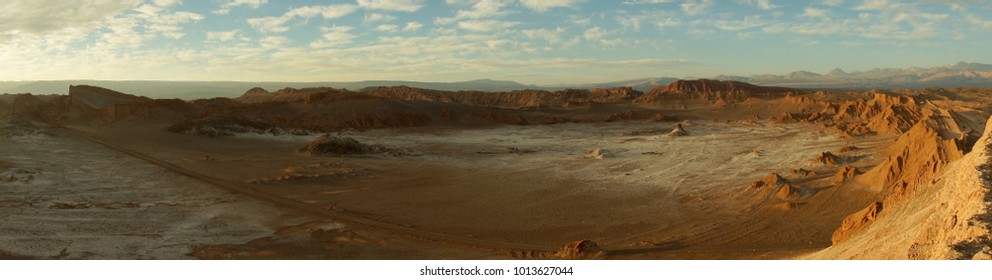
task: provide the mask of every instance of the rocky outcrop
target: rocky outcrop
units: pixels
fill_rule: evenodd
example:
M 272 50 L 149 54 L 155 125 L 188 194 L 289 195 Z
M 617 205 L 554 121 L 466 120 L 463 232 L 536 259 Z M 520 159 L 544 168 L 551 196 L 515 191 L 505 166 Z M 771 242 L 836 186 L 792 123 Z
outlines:
M 323 134 L 310 142 L 304 147 L 300 149 L 300 152 L 312 156 L 335 156 L 354 155 L 377 154 L 386 153 L 391 150 L 381 145 L 369 145 L 361 143 L 353 138 L 345 137 L 337 137 L 327 134 Z
M 856 213 L 852 214 L 845 219 L 843 221 L 839 228 L 833 233 L 831 240 L 833 244 L 837 244 L 850 236 L 858 230 L 870 224 L 876 220 L 879 214 L 883 209 L 883 202 L 875 202 L 870 206 Z
M 777 188 L 786 185 L 790 184 L 789 180 L 788 180 L 776 173 L 773 173 L 768 176 L 759 180 L 755 181 L 751 183 L 751 187 L 756 189 L 761 188 Z
M 587 259 L 600 259 L 605 256 L 605 252 L 595 242 L 588 240 L 580 240 L 561 245 L 561 248 L 555 253 L 555 257 L 568 260 Z
M 948 163 L 964 156 L 964 150 L 959 144 L 958 139 L 950 134 L 940 133 L 957 126 L 951 123 L 945 123 L 948 119 L 941 121 L 932 117 L 918 123 L 907 132 L 903 134 L 892 144 L 885 149 L 888 158 L 859 177 L 859 181 L 864 185 L 873 186 L 877 190 L 886 191 L 894 198 L 902 195 L 920 185 L 928 182 L 941 172 Z
M 748 94 L 767 93 L 781 93 L 793 91 L 793 89 L 777 87 L 764 87 L 742 82 L 732 81 L 724 81 L 703 79 L 697 80 L 679 80 L 663 87 L 657 87 L 648 92 L 651 94 L 676 93 L 715 93 L 719 92 L 726 93 L 744 93 Z
M 853 151 L 860 150 L 860 148 L 856 146 L 846 146 L 839 149 L 838 149 L 837 153 L 844 153 Z
M 95 110 L 99 110 L 113 105 L 122 104 L 139 101 L 150 101 L 150 98 L 131 95 L 108 89 L 94 86 L 84 85 L 75 85 L 69 87 L 68 95 L 69 97 L 69 104 L 74 107 L 81 108 L 89 108 Z
M 507 92 L 453 91 L 444 91 L 415 88 L 404 86 L 395 86 L 391 87 L 376 87 L 364 89 L 362 93 L 377 97 L 410 101 L 424 101 L 461 104 L 470 106 L 515 109 L 522 108 L 557 107 L 567 108 L 598 103 L 627 103 L 643 94 L 629 87 L 624 87 L 604 89 L 586 90 L 569 89 L 556 91 L 530 90 L 522 90 Z
M 774 208 L 785 210 L 789 210 L 797 208 L 818 192 L 819 190 L 794 184 L 789 180 L 776 173 L 773 173 L 766 177 L 751 183 L 751 189 L 756 191 L 757 199 L 767 203 Z
M 689 132 L 684 129 L 681 123 L 679 123 L 672 131 L 667 134 L 670 137 L 678 137 L 685 136 L 689 135 Z
M 863 174 L 859 170 L 850 164 L 845 164 L 842 168 L 838 169 L 834 176 L 831 177 L 831 182 L 838 185 L 842 184 L 850 180 L 852 180 L 857 176 Z
M 631 87 L 615 87 L 617 88 L 593 89 L 589 95 L 589 100 L 594 102 L 603 103 L 614 103 L 627 102 L 639 97 L 644 94 L 639 91 L 635 90 Z
M 884 198 L 866 209 L 851 215 L 844 219 L 841 226 L 834 234 L 833 243 L 837 243 L 875 221 L 877 216 L 889 205 L 900 202 L 915 194 L 920 188 L 930 185 L 943 172 L 950 162 L 957 160 L 964 156 L 964 151 L 958 144 L 960 134 L 951 133 L 959 128 L 950 117 L 929 116 L 912 127 L 884 151 L 889 157 L 884 161 L 856 178 L 859 183 L 883 194 Z
M 823 152 L 815 158 L 813 162 L 817 164 L 830 166 L 834 166 L 847 163 L 845 158 L 834 154 L 830 152 Z
M 925 111 L 912 96 L 896 96 L 883 93 L 875 93 L 871 99 L 859 99 L 835 103 L 825 103 L 823 109 L 818 112 L 809 113 L 805 112 L 785 112 L 774 120 L 780 123 L 788 123 L 801 122 L 818 124 L 822 126 L 835 128 L 843 136 L 854 138 L 873 134 L 878 135 L 899 135 L 907 131 L 924 117 Z M 811 102 L 803 99 L 796 102 Z
M 801 168 L 792 171 L 792 175 L 797 178 L 806 178 L 814 176 L 818 173 L 808 170 Z
M 753 97 L 758 96 L 769 98 L 776 98 L 785 96 L 791 92 L 796 92 L 796 90 L 785 88 L 765 87 L 733 81 L 723 81 L 703 79 L 699 80 L 679 80 L 663 87 L 655 87 L 634 101 L 639 104 L 656 104 L 676 100 L 705 100 L 711 102 L 711 109 L 722 109 L 730 107 L 737 103 L 747 102 L 749 98 L 754 101 Z
M 605 150 L 598 147 L 597 147 L 592 150 L 587 153 L 586 153 L 585 157 L 588 158 L 599 159 L 603 159 L 609 156 L 608 152 Z
M 343 89 L 339 89 L 324 87 L 296 89 L 297 88 L 284 88 L 274 92 L 269 92 L 261 88 L 256 87 L 247 91 L 241 96 L 233 100 L 243 103 L 264 103 L 279 102 L 313 104 L 325 103 L 345 99 L 363 99 L 372 98 L 372 96 Z
M 992 252 L 988 245 L 992 237 L 992 174 L 992 161 L 989 156 L 992 152 L 992 120 L 989 120 L 980 139 L 974 144 L 971 152 L 941 168 L 940 175 L 934 178 L 920 180 L 917 185 L 901 195 L 889 196 L 865 209 L 848 217 L 834 234 L 834 243 L 830 248 L 804 257 L 814 259 L 986 259 Z M 908 160 L 904 166 L 908 167 L 913 160 Z M 897 187 L 905 181 L 898 180 Z M 914 133 L 915 127 L 908 133 Z
M 310 132 L 299 129 L 285 129 L 277 127 L 265 122 L 239 117 L 210 116 L 212 117 L 183 120 L 170 126 L 165 130 L 174 133 L 213 137 L 232 136 L 238 134 L 301 135 L 306 135 Z

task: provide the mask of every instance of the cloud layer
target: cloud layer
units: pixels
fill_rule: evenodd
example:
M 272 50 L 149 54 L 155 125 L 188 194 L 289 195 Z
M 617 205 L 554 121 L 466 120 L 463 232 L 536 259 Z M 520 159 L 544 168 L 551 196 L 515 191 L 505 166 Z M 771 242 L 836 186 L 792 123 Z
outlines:
M 540 84 L 663 76 L 711 76 L 719 74 L 755 74 L 806 69 L 825 71 L 837 67 L 856 70 L 874 67 L 932 66 L 960 61 L 991 62 L 986 50 L 992 38 L 992 8 L 977 1 L 823 0 L 806 2 L 775 0 L 637 0 L 621 1 L 551 0 L 353 0 L 317 5 L 294 2 L 257 0 L 193 1 L 165 0 L 93 0 L 84 5 L 63 1 L 8 0 L 0 3 L 0 76 L 7 80 L 64 79 L 221 80 L 286 80 L 295 81 L 389 79 L 447 81 L 486 78 L 508 79 Z

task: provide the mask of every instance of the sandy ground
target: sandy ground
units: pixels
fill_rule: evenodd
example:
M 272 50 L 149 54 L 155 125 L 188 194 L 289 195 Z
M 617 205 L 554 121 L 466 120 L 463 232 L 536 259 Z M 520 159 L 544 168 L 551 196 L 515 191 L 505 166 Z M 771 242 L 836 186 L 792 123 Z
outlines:
M 0 211 L 5 218 L 0 228 L 0 249 L 14 254 L 39 258 L 96 259 L 186 259 L 191 244 L 223 242 L 240 242 L 267 235 L 279 224 L 304 219 L 286 213 L 204 185 L 91 144 L 42 134 L 24 136 L 1 139 L 0 157 L 10 165 L 6 173 L 23 173 L 31 178 L 0 183 Z
M 227 138 L 209 138 L 165 133 L 155 126 L 104 128 L 92 131 L 121 145 L 212 176 L 238 182 L 250 182 L 269 193 L 372 220 L 458 236 L 552 247 L 575 240 L 591 239 L 608 248 L 645 248 L 635 255 L 620 255 L 615 258 L 780 258 L 829 246 L 829 237 L 844 216 L 866 205 L 873 197 L 854 187 L 834 188 L 817 195 L 824 198 L 792 210 L 770 209 L 747 193 L 750 183 L 773 172 L 787 174 L 796 168 L 816 169 L 829 176 L 837 167 L 818 166 L 812 161 L 819 153 L 854 144 L 864 147 L 862 166 L 874 164 L 873 151 L 892 139 L 878 138 L 854 140 L 838 138 L 834 133 L 803 125 L 731 123 L 701 121 L 686 124 L 690 137 L 665 137 L 675 123 L 634 122 L 537 126 L 507 126 L 485 129 L 377 130 L 342 134 L 366 142 L 405 150 L 414 156 L 308 157 L 297 152 L 311 137 L 242 136 Z M 331 174 L 317 179 L 297 178 L 275 180 L 289 171 L 309 168 L 309 172 Z M 584 154 L 597 147 L 606 150 L 606 159 L 587 159 Z M 644 131 L 652 132 L 641 136 L 623 136 Z
M 284 254 L 278 258 L 333 258 L 352 259 L 375 258 L 385 255 L 401 258 L 426 258 L 423 254 L 444 255 L 456 258 L 494 258 L 495 252 L 461 248 L 438 250 L 422 250 L 404 249 L 413 243 L 397 236 L 366 234 L 361 229 L 330 220 L 276 207 L 241 195 L 231 193 L 85 141 L 62 135 L 53 135 L 37 132 L 0 139 L 0 173 L 4 178 L 0 183 L 0 208 L 4 221 L 0 226 L 0 259 L 184 259 L 200 257 L 217 258 L 272 258 L 251 248 L 239 250 L 210 251 L 209 244 L 237 244 L 261 240 L 277 244 L 283 240 L 315 243 L 307 237 L 317 231 L 341 237 L 316 243 L 335 250 L 323 250 L 320 255 L 300 253 L 295 256 Z M 388 247 L 369 240 L 401 240 Z M 198 247 L 206 247 L 207 252 L 191 256 Z

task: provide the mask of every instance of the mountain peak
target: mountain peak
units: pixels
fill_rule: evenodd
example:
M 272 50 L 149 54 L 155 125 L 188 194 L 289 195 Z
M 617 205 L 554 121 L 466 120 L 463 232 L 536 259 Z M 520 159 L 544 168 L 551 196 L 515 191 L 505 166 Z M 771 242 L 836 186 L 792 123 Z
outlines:
M 834 68 L 834 69 L 830 71 L 825 75 L 830 76 L 845 76 L 849 74 L 843 70 L 839 68 Z
M 820 74 L 803 70 L 799 70 L 801 71 L 796 71 L 792 72 L 785 76 L 788 78 L 797 79 L 805 79 L 816 78 L 821 76 Z

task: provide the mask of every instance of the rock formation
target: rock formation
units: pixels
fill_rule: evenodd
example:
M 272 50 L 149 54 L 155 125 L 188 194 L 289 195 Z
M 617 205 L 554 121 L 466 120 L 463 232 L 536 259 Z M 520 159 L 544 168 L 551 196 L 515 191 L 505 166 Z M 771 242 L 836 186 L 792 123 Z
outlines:
M 837 244 L 850 236 L 857 230 L 862 228 L 876 220 L 879 214 L 883 210 L 883 206 L 882 202 L 877 202 L 858 212 L 851 215 L 843 221 L 839 228 L 833 233 L 831 240 L 833 244 Z
M 751 185 L 752 188 L 775 188 L 790 184 L 788 180 L 776 173 L 773 173 L 768 176 L 759 180 L 752 182 Z
M 599 259 L 604 257 L 605 253 L 595 242 L 588 240 L 581 240 L 572 242 L 562 245 L 560 249 L 555 253 L 555 257 L 568 260 L 585 259 Z
M 926 117 L 903 134 L 891 145 L 884 150 L 889 158 L 856 178 L 859 183 L 883 194 L 884 198 L 863 211 L 848 216 L 843 222 L 841 227 L 835 232 L 833 240 L 835 244 L 862 229 L 876 219 L 888 205 L 901 201 L 917 192 L 920 187 L 931 184 L 933 180 L 942 173 L 949 163 L 964 156 L 964 150 L 959 144 L 961 134 L 958 125 L 949 116 L 932 113 L 926 113 Z
M 675 137 L 686 136 L 690 134 L 683 128 L 683 127 L 681 123 L 679 123 L 672 131 L 667 134 L 670 137 Z
M 604 150 L 598 147 L 597 147 L 592 150 L 588 152 L 585 156 L 587 158 L 599 159 L 603 159 L 609 156 L 606 150 Z
M 376 154 L 389 152 L 391 150 L 381 145 L 371 145 L 363 144 L 353 138 L 345 137 L 336 137 L 329 134 L 323 134 L 307 144 L 306 146 L 300 149 L 300 152 L 313 156 L 332 156 L 353 155 Z
M 844 157 L 838 156 L 830 152 L 823 152 L 814 159 L 814 163 L 823 165 L 834 166 L 846 163 L 846 159 Z
M 831 182 L 838 184 L 838 185 L 853 179 L 857 176 L 861 174 L 858 169 L 853 166 L 849 164 L 846 164 L 835 173 L 835 175 L 831 177 Z
M 814 176 L 818 173 L 812 171 L 801 168 L 800 169 L 796 169 L 792 171 L 792 175 L 798 178 L 805 178 Z

